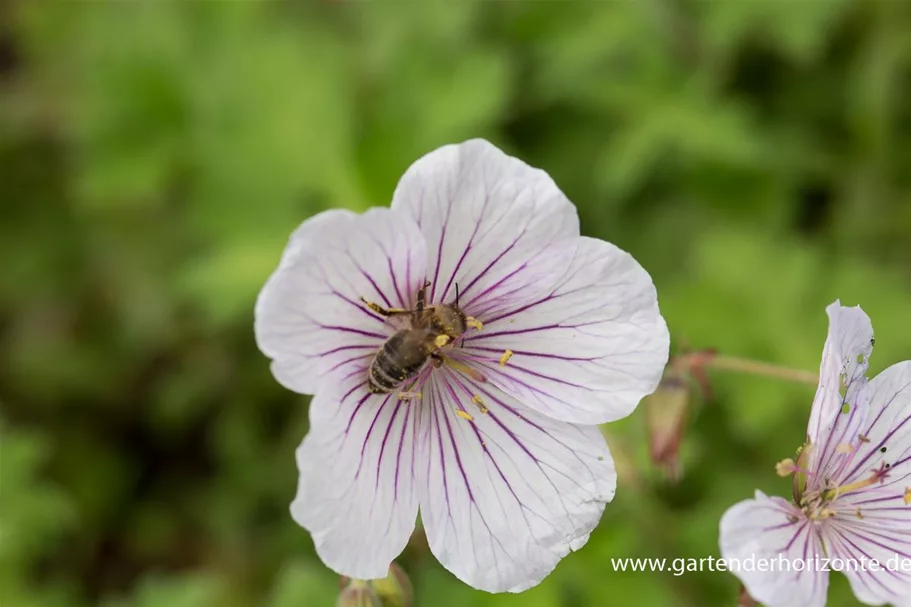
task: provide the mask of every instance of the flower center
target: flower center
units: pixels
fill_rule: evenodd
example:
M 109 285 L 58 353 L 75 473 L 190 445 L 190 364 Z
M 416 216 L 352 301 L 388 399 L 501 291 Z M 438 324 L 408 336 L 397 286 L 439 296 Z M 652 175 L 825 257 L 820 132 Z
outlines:
M 883 462 L 878 469 L 873 470 L 868 477 L 845 485 L 839 485 L 827 480 L 821 488 L 806 491 L 806 484 L 807 476 L 812 475 L 807 466 L 812 445 L 808 443 L 799 449 L 797 462 L 789 458 L 777 464 L 776 469 L 780 476 L 793 475 L 794 483 L 794 498 L 796 503 L 810 520 L 826 519 L 835 516 L 838 512 L 834 506 L 839 498 L 844 495 L 865 489 L 878 483 L 882 483 L 888 476 L 890 468 L 889 464 Z M 847 445 L 847 449 L 837 448 L 836 452 L 847 453 L 853 453 L 854 449 Z M 854 513 L 859 518 L 864 518 L 859 508 Z

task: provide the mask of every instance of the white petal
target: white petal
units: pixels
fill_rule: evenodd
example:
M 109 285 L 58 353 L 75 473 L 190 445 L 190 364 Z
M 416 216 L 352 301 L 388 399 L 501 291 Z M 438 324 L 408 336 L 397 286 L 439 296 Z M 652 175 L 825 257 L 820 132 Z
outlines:
M 812 446 L 809 467 L 815 474 L 808 483 L 808 489 L 816 488 L 816 482 L 830 477 L 849 455 L 845 446 L 852 442 L 863 425 L 868 412 L 864 391 L 867 381 L 865 374 L 873 345 L 873 330 L 869 319 L 860 307 L 843 307 L 837 301 L 826 308 L 829 319 L 829 329 L 820 369 L 820 381 L 812 407 L 807 434 Z
M 864 398 L 868 402 L 869 412 L 860 433 L 864 438 L 859 447 L 841 467 L 834 480 L 841 486 L 867 479 L 877 470 L 888 470 L 885 479 L 862 493 L 853 493 L 846 496 L 853 500 L 870 500 L 870 493 L 876 492 L 880 498 L 892 495 L 898 499 L 903 499 L 906 488 L 911 488 L 911 360 L 892 365 L 872 380 L 866 388 Z
M 668 358 L 669 333 L 658 308 L 656 290 L 648 273 L 627 253 L 604 241 L 580 237 L 573 260 L 564 270 L 564 276 L 550 292 L 518 309 L 485 318 L 484 329 L 465 340 L 464 355 L 477 361 L 491 382 L 532 408 L 552 418 L 576 423 L 595 424 L 623 418 L 632 412 L 642 397 L 653 392 L 659 381 Z M 500 357 L 508 348 L 513 354 L 503 366 Z
M 803 567 L 803 571 L 789 571 L 778 563 L 779 559 L 791 563 L 825 556 L 819 537 L 811 522 L 794 506 L 782 498 L 774 497 L 770 498 L 757 491 L 755 499 L 743 501 L 730 508 L 722 518 L 720 526 L 720 545 L 722 558 L 726 559 L 728 568 L 733 568 L 732 562 L 739 563 L 739 571 L 731 570 L 741 581 L 751 596 L 767 607 L 825 607 L 829 573 L 818 571 L 819 567 Z M 765 571 L 760 571 L 760 559 L 765 559 Z
M 423 237 L 417 227 L 409 218 L 394 214 L 387 209 L 373 209 L 362 215 L 337 210 L 324 212 L 304 222 L 292 236 L 278 268 L 264 287 L 257 300 L 255 328 L 258 347 L 273 360 L 272 370 L 277 379 L 288 388 L 303 393 L 314 393 L 322 380 L 333 374 L 342 374 L 372 355 L 393 330 L 390 323 L 368 309 L 359 298 L 364 297 L 383 307 L 412 307 L 425 275 L 426 251 Z
M 483 301 L 507 297 L 517 301 L 529 298 L 558 279 L 564 267 L 565 256 L 572 253 L 560 244 L 579 235 L 579 224 L 575 208 L 546 173 L 505 154 L 486 140 L 471 140 L 461 144 L 444 146 L 422 157 L 410 167 L 400 181 L 394 194 L 392 209 L 411 216 L 419 225 L 428 243 L 427 277 L 431 282 L 429 302 L 453 302 L 458 283 L 461 306 L 467 310 Z M 534 275 L 519 270 L 530 265 L 537 267 Z M 519 284 L 517 275 L 525 281 Z
M 420 410 L 391 395 L 370 395 L 363 386 L 367 371 L 365 367 L 336 390 L 321 390 L 313 399 L 311 407 L 311 429 L 296 453 L 300 476 L 298 493 L 290 508 L 293 518 L 312 534 L 317 552 L 326 565 L 340 574 L 361 579 L 385 578 L 390 562 L 402 552 L 414 530 L 418 507 L 417 493 L 414 480 Z
M 881 605 L 887 603 L 895 605 L 907 605 L 911 597 L 911 508 L 896 500 L 891 508 L 864 511 L 862 519 L 849 512 L 827 521 L 825 539 L 831 557 L 840 559 L 844 562 L 843 573 L 848 577 L 855 595 L 863 602 L 869 605 Z M 880 568 L 874 571 L 868 564 L 874 559 L 879 562 Z M 857 567 L 852 564 L 860 564 L 865 566 Z
M 420 455 L 425 464 L 421 497 L 421 513 L 431 550 L 448 570 L 470 586 L 491 592 L 519 592 L 540 583 L 566 554 L 583 546 L 615 492 L 616 475 L 612 459 L 598 427 L 572 425 L 551 420 L 525 408 L 489 384 L 478 385 L 443 368 L 425 385 L 423 405 L 429 414 L 425 426 L 427 451 Z M 470 401 L 474 395 L 481 395 L 490 412 L 482 413 Z M 456 407 L 463 407 L 474 419 L 470 421 L 455 414 Z

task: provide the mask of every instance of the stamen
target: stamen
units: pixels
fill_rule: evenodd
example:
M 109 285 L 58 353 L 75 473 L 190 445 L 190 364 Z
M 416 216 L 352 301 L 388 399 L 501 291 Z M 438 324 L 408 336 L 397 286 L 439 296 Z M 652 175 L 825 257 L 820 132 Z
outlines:
M 483 323 L 477 319 L 473 317 L 466 317 L 466 326 L 473 328 L 479 331 L 483 328 Z
M 905 490 L 904 497 L 904 501 L 905 505 L 911 505 L 911 487 L 907 487 Z
M 860 508 L 857 508 L 856 512 L 855 513 L 858 519 L 864 520 L 862 519 L 864 518 L 863 516 Z
M 796 465 L 793 459 L 788 458 L 777 463 L 775 468 L 777 474 L 781 477 L 785 477 L 789 476 L 794 473 L 796 469 Z
M 792 479 L 792 490 L 795 502 L 800 504 L 804 504 L 804 492 L 806 489 L 808 478 L 815 476 L 809 471 L 808 466 L 811 452 L 813 451 L 814 446 L 811 442 L 806 442 L 797 449 L 797 460 L 794 473 Z
M 474 417 L 467 412 L 462 409 L 456 409 L 455 411 L 458 416 L 468 421 L 473 421 Z
M 418 400 L 422 398 L 422 393 L 420 392 L 403 391 L 398 394 L 398 400 Z
M 499 360 L 499 366 L 504 367 L 509 359 L 513 356 L 513 352 L 507 348 Z
M 487 380 L 486 376 L 479 371 L 459 361 L 457 361 L 451 358 L 445 358 L 445 363 L 454 369 L 463 373 L 478 382 L 486 382 Z
M 884 466 L 879 469 L 872 472 L 869 478 L 846 485 L 825 491 L 822 498 L 826 501 L 832 501 L 841 495 L 860 490 L 882 481 L 886 478 L 889 468 Z
M 472 403 L 476 405 L 482 414 L 487 414 L 489 410 L 483 401 L 480 395 L 476 395 L 471 398 Z
M 863 434 L 859 434 L 857 438 L 862 443 L 867 443 L 871 442 L 869 438 Z

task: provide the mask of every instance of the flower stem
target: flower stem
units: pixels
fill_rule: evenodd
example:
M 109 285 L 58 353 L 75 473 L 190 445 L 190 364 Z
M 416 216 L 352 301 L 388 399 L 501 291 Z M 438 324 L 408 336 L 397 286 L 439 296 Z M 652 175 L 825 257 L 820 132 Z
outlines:
M 709 366 L 713 368 L 735 371 L 757 375 L 777 378 L 790 381 L 809 384 L 814 386 L 818 385 L 818 375 L 815 373 L 767 363 L 729 356 L 715 356 Z
M 709 350 L 685 353 L 677 358 L 673 363 L 677 369 L 690 371 L 706 369 L 716 369 L 743 373 L 779 379 L 817 386 L 819 376 L 815 373 L 783 366 L 737 357 L 717 354 Z

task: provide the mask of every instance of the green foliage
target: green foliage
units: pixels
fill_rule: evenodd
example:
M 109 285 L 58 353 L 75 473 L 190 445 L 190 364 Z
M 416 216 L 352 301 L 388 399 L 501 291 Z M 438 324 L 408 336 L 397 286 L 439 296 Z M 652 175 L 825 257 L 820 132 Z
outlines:
M 252 339 L 252 304 L 296 224 L 323 208 L 387 205 L 398 176 L 418 156 L 442 144 L 481 135 L 547 171 L 579 207 L 584 232 L 615 242 L 635 255 L 653 275 L 674 342 L 811 370 L 817 367 L 826 328 L 824 306 L 836 298 L 869 311 L 877 334 L 874 371 L 908 357 L 911 343 L 907 314 L 911 300 L 911 77 L 911 6 L 890 0 L 561 2 L 323 2 L 306 3 L 224 2 L 17 2 L 0 25 L 0 300 L 0 603 L 25 607 L 254 605 L 331 607 L 340 587 L 286 510 L 297 484 L 293 450 L 307 429 L 306 401 L 276 385 Z M 622 465 L 618 496 L 584 550 L 569 556 L 541 586 L 521 595 L 486 595 L 462 585 L 440 567 L 417 537 L 400 561 L 413 580 L 416 606 L 581 607 L 635 604 L 703 607 L 734 604 L 738 584 L 724 573 L 623 573 L 610 570 L 611 557 L 705 557 L 717 554 L 717 524 L 724 509 L 758 489 L 787 494 L 772 467 L 802 442 L 812 389 L 768 380 L 715 374 L 715 397 L 695 408 L 683 447 L 684 479 L 678 487 L 666 484 L 648 464 L 642 411 L 610 427 L 612 449 Z M 843 580 L 835 579 L 830 606 L 857 605 Z

